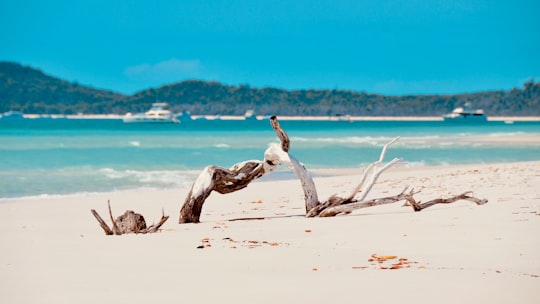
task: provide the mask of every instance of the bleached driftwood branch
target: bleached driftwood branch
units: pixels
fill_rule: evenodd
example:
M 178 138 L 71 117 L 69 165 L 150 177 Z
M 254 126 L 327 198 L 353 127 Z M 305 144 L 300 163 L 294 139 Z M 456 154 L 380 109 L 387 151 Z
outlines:
M 303 165 L 291 155 L 289 155 L 290 142 L 289 138 L 280 125 L 276 117 L 272 116 L 270 120 L 271 125 L 280 141 L 280 146 L 275 143 L 271 144 L 264 154 L 264 160 L 251 160 L 236 164 L 229 169 L 217 166 L 209 166 L 203 169 L 203 170 L 194 183 L 188 194 L 180 211 L 179 223 L 198 223 L 204 202 L 213 191 L 223 194 L 230 193 L 244 188 L 253 181 L 273 171 L 278 166 L 283 163 L 287 165 L 300 179 L 304 190 L 306 205 L 306 212 L 318 204 L 318 199 L 313 180 Z
M 130 210 L 124 211 L 126 212 L 115 219 L 113 219 L 112 210 L 111 212 L 110 202 L 108 202 L 108 206 L 109 216 L 112 223 L 112 229 L 110 228 L 97 212 L 95 209 L 91 209 L 91 212 L 94 216 L 104 231 L 106 235 L 120 235 L 130 233 L 139 233 L 144 234 L 157 232 L 162 225 L 166 222 L 169 216 L 165 216 L 162 211 L 162 216 L 158 224 L 154 224 L 148 227 L 147 228 L 145 220 L 142 215 Z
M 416 201 L 413 196 L 418 193 L 413 190 L 407 192 L 407 187 L 399 194 L 388 197 L 365 200 L 374 185 L 381 174 L 389 168 L 403 160 L 395 158 L 379 169 L 376 167 L 383 163 L 388 147 L 400 139 L 397 137 L 392 140 L 383 147 L 379 159 L 368 166 L 363 175 L 358 186 L 353 191 L 349 196 L 341 198 L 336 195 L 331 196 L 327 201 L 323 202 L 314 208 L 308 211 L 306 217 L 329 217 L 337 215 L 350 213 L 355 210 L 375 206 L 393 203 L 406 200 L 414 211 L 420 211 L 436 204 L 445 204 L 452 203 L 459 200 L 467 200 L 472 201 L 479 205 L 487 203 L 487 199 L 481 199 L 470 196 L 471 192 L 466 192 L 459 195 L 444 199 L 440 198 L 431 200 L 423 203 Z M 373 172 L 371 178 L 365 190 L 361 190 L 369 172 Z M 354 198 L 360 192 L 360 197 Z
M 441 198 L 431 200 L 423 203 L 421 202 L 417 202 L 412 195 L 419 193 L 412 190 L 408 193 L 406 193 L 407 188 L 399 194 L 393 196 L 373 199 L 365 201 L 353 200 L 349 204 L 335 205 L 323 209 L 319 214 L 311 216 L 329 217 L 341 214 L 347 214 L 359 209 L 393 203 L 406 200 L 413 209 L 413 210 L 417 212 L 437 204 L 447 204 L 455 202 L 459 200 L 468 200 L 480 205 L 487 203 L 487 199 L 481 199 L 470 196 L 471 192 L 468 192 L 445 199 Z
M 468 191 L 459 195 L 444 199 L 440 198 L 431 200 L 426 202 L 416 202 L 413 197 L 407 198 L 407 202 L 410 204 L 414 211 L 420 211 L 427 208 L 437 204 L 449 204 L 455 202 L 459 200 L 466 200 L 474 202 L 478 205 L 482 205 L 487 203 L 489 201 L 486 199 L 481 199 L 471 196 L 472 192 Z
M 291 155 L 288 152 L 290 145 L 290 141 L 288 136 L 279 124 L 277 119 L 274 115 L 270 120 L 271 124 L 282 144 L 281 145 L 282 151 L 286 153 L 281 156 L 281 161 L 285 163 L 289 169 L 293 171 L 300 180 L 304 192 L 306 212 L 317 206 L 319 202 L 315 184 L 311 176 L 305 166 Z
M 392 140 L 383 147 L 379 159 L 368 166 L 363 175 L 357 187 L 347 197 L 332 196 L 324 202 L 319 202 L 316 186 L 310 174 L 303 164 L 288 153 L 290 148 L 290 140 L 287 134 L 281 127 L 276 117 L 272 116 L 270 120 L 271 125 L 280 141 L 280 145 L 271 144 L 265 152 L 263 161 L 253 160 L 236 164 L 228 169 L 216 166 L 209 166 L 204 169 L 194 183 L 180 211 L 179 223 L 198 223 L 204 202 L 213 191 L 224 194 L 236 191 L 245 188 L 251 182 L 272 171 L 282 163 L 292 170 L 300 180 L 304 194 L 306 217 L 326 217 L 351 212 L 358 209 L 374 206 L 393 203 L 404 200 L 408 201 L 416 212 L 436 204 L 451 203 L 460 200 L 468 200 L 483 205 L 487 200 L 471 197 L 469 192 L 446 199 L 436 199 L 423 203 L 414 201 L 413 195 L 417 193 L 413 191 L 406 192 L 407 188 L 399 194 L 389 197 L 365 200 L 371 190 L 382 173 L 402 160 L 397 157 L 378 169 L 378 166 L 383 163 L 388 147 L 397 141 L 399 137 Z M 364 189 L 362 188 L 371 173 L 369 181 Z M 355 198 L 360 193 L 359 197 Z
M 364 200 L 371 190 L 379 177 L 383 172 L 402 161 L 403 159 L 395 158 L 378 170 L 377 166 L 383 163 L 388 147 L 400 139 L 396 137 L 384 146 L 381 152 L 379 159 L 368 166 L 364 172 L 357 187 L 353 190 L 349 196 L 345 197 L 339 197 L 335 194 L 326 201 L 316 206 L 308 211 L 306 217 L 325 216 L 331 216 L 332 212 L 322 212 L 331 207 L 337 207 L 332 210 L 338 209 L 337 206 L 345 205 Z M 362 187 L 366 181 L 368 176 L 371 172 L 372 174 L 369 181 L 364 191 Z M 358 199 L 353 199 L 360 191 L 361 195 Z M 344 211 L 339 213 L 349 213 Z

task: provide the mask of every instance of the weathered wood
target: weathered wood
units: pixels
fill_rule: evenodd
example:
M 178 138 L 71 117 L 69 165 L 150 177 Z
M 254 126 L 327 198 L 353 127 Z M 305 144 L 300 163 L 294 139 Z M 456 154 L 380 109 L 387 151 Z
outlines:
M 244 188 L 254 180 L 273 171 L 278 166 L 283 163 L 294 172 L 301 182 L 301 186 L 304 192 L 304 198 L 307 217 L 326 217 L 344 213 L 349 213 L 358 209 L 397 202 L 406 199 L 416 212 L 437 204 L 454 202 L 458 200 L 469 200 L 481 205 L 488 201 L 470 196 L 469 192 L 453 197 L 445 199 L 436 199 L 423 203 L 414 201 L 413 195 L 417 193 L 412 190 L 406 194 L 406 189 L 400 194 L 393 196 L 368 200 L 365 199 L 376 183 L 381 174 L 391 167 L 401 162 L 400 158 L 395 158 L 380 168 L 377 167 L 382 164 L 389 146 L 398 141 L 399 137 L 392 140 L 383 147 L 379 159 L 368 166 L 363 175 L 358 185 L 349 195 L 344 197 L 332 196 L 322 203 L 319 201 L 315 183 L 305 166 L 290 154 L 290 140 L 287 134 L 280 125 L 276 117 L 270 117 L 270 123 L 280 141 L 280 145 L 271 144 L 265 152 L 263 161 L 248 161 L 237 164 L 229 169 L 216 166 L 209 166 L 204 169 L 194 183 L 180 211 L 179 223 L 195 223 L 199 222 L 203 204 L 212 191 L 224 194 L 236 191 Z M 369 175 L 369 180 L 365 186 L 367 180 Z M 360 193 L 359 198 L 355 197 Z
M 112 229 L 115 235 L 121 235 L 122 234 L 112 214 L 112 212 L 110 204 L 110 200 L 108 200 L 108 206 L 109 216 L 112 223 Z
M 334 216 L 340 214 L 346 214 L 358 209 L 388 204 L 394 203 L 403 200 L 407 199 L 413 193 L 405 193 L 405 189 L 403 192 L 397 195 L 388 197 L 374 199 L 366 201 L 358 201 L 352 200 L 346 204 L 342 204 L 331 206 L 322 210 L 318 215 L 320 217 L 329 217 Z
M 339 197 L 335 194 L 326 201 L 315 206 L 307 211 L 306 216 L 311 217 L 322 216 L 321 213 L 329 208 L 334 207 L 331 211 L 326 211 L 324 216 L 332 216 L 341 213 L 346 213 L 351 211 L 337 212 L 339 208 L 334 206 L 350 204 L 356 202 L 363 201 L 367 196 L 378 179 L 383 172 L 402 161 L 400 158 L 395 158 L 378 170 L 377 166 L 381 164 L 384 160 L 388 147 L 400 138 L 396 137 L 384 146 L 378 160 L 370 164 L 364 173 L 357 187 L 353 190 L 349 196 L 345 197 Z M 362 187 L 366 180 L 369 173 L 373 173 L 366 188 L 362 191 Z M 360 198 L 354 200 L 354 198 L 359 192 L 361 193 Z M 350 209 L 351 207 L 344 209 Z
M 352 200 L 361 190 L 366 180 L 369 173 L 375 170 L 376 166 L 380 164 L 384 161 L 388 147 L 399 140 L 399 137 L 396 137 L 385 145 L 384 145 L 380 155 L 379 160 L 370 164 L 366 169 L 358 185 L 351 193 L 346 199 L 347 200 Z M 362 191 L 364 194 L 364 199 L 365 197 L 369 191 Z M 374 184 L 376 180 L 376 178 L 372 178 L 372 184 Z M 371 186 L 368 188 L 371 189 Z
M 162 212 L 162 216 L 158 224 L 154 224 L 146 228 L 144 232 L 142 233 L 154 233 L 158 231 L 164 223 L 168 220 L 169 216 L 167 216 L 165 215 L 163 209 Z
M 287 154 L 281 155 L 281 161 L 285 163 L 289 169 L 293 171 L 298 178 L 300 179 L 302 188 L 304 192 L 304 196 L 306 213 L 310 210 L 316 207 L 320 203 L 318 197 L 315 184 L 309 172 L 304 165 L 291 155 L 288 152 L 290 148 L 290 139 L 286 133 L 280 125 L 276 116 L 271 116 L 270 121 L 271 125 L 281 142 L 281 150 Z
M 147 227 L 144 217 L 142 215 L 131 210 L 126 211 L 120 216 L 115 219 L 114 220 L 109 202 L 108 205 L 109 215 L 112 222 L 113 230 L 109 227 L 97 212 L 97 211 L 91 208 L 91 212 L 99 223 L 101 227 L 104 231 L 106 235 L 120 235 L 130 233 L 143 233 L 141 234 L 157 232 L 162 225 L 166 222 L 169 217 L 164 215 L 162 212 L 162 216 L 158 224 Z
M 252 181 L 262 176 L 266 173 L 271 171 L 270 166 L 275 166 L 271 159 L 267 162 L 255 161 L 250 161 L 237 164 L 228 169 L 217 166 L 209 166 L 204 169 L 194 183 L 181 209 L 179 223 L 198 223 L 203 205 L 205 201 L 211 193 L 213 191 L 224 194 L 236 191 L 245 188 Z
M 272 116 L 270 119 L 270 123 L 276 134 L 280 140 L 281 144 L 281 148 L 284 152 L 288 152 L 290 147 L 290 140 L 288 136 L 285 131 L 281 127 L 278 120 L 276 116 Z
M 228 169 L 217 166 L 209 166 L 204 168 L 192 186 L 181 208 L 180 212 L 179 223 L 198 223 L 204 203 L 213 190 L 224 195 L 245 188 L 248 184 L 264 175 L 274 171 L 276 167 L 283 163 L 297 175 L 301 181 L 304 192 L 306 204 L 306 211 L 316 206 L 319 202 L 314 182 L 309 173 L 301 163 L 288 153 L 290 146 L 290 141 L 288 135 L 281 127 L 276 117 L 272 116 L 270 120 L 271 125 L 280 141 L 280 145 L 275 144 L 271 144 L 265 152 L 263 161 L 252 160 L 236 164 Z
M 116 218 L 115 222 L 119 229 L 119 234 L 123 234 L 132 232 L 135 233 L 139 233 L 146 229 L 146 223 L 144 217 L 140 214 L 136 213 L 131 210 L 127 210 L 123 214 Z
M 97 212 L 95 209 L 91 209 L 91 212 L 99 223 L 101 227 L 104 231 L 106 235 L 111 235 L 115 233 L 112 230 L 105 222 Z
M 373 200 L 362 201 L 354 200 L 339 204 L 330 205 L 322 210 L 317 214 L 313 214 L 312 216 L 329 217 L 341 214 L 347 214 L 359 209 L 393 203 L 406 200 L 413 209 L 413 210 L 417 212 L 437 204 L 449 204 L 461 200 L 468 200 L 480 205 L 487 203 L 487 199 L 480 199 L 469 195 L 472 193 L 468 192 L 448 198 L 443 199 L 441 198 L 431 200 L 423 203 L 421 202 L 416 202 L 413 196 L 419 192 L 415 192 L 412 190 L 407 193 L 407 188 L 398 195 L 388 197 L 372 199 Z
M 489 201 L 486 199 L 481 199 L 471 196 L 472 192 L 468 191 L 459 195 L 444 199 L 440 198 L 431 200 L 426 202 L 416 202 L 412 196 L 406 201 L 410 204 L 414 211 L 420 211 L 427 208 L 437 204 L 448 204 L 453 203 L 460 200 L 466 200 L 471 201 L 478 205 L 482 205 L 487 203 Z

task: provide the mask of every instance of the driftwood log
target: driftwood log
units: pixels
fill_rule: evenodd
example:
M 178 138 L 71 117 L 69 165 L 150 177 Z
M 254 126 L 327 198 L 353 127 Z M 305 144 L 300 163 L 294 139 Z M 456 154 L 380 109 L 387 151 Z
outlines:
M 91 212 L 94 216 L 104 231 L 106 235 L 120 235 L 130 233 L 142 234 L 151 233 L 157 232 L 162 225 L 166 222 L 169 217 L 163 214 L 158 224 L 152 225 L 147 227 L 144 217 L 142 215 L 131 210 L 126 211 L 115 219 L 113 217 L 110 205 L 110 202 L 108 202 L 108 206 L 109 216 L 112 223 L 112 228 L 110 228 L 97 212 L 97 211 L 91 208 Z
M 326 217 L 349 213 L 358 209 L 374 206 L 393 203 L 405 200 L 416 212 L 437 204 L 446 204 L 461 200 L 469 200 L 479 205 L 487 203 L 487 200 L 473 197 L 470 191 L 446 199 L 438 198 L 422 203 L 415 200 L 412 195 L 419 193 L 412 190 L 405 189 L 399 194 L 392 196 L 381 198 L 366 200 L 367 196 L 375 184 L 380 175 L 386 170 L 403 161 L 397 157 L 379 168 L 384 161 L 385 154 L 390 145 L 398 141 L 399 137 L 394 139 L 383 147 L 379 159 L 368 166 L 364 172 L 357 187 L 347 197 L 332 196 L 323 202 L 319 201 L 315 184 L 307 169 L 289 153 L 290 147 L 289 137 L 281 127 L 276 117 L 272 116 L 270 120 L 271 125 L 280 141 L 280 145 L 273 142 L 265 152 L 263 161 L 251 160 L 236 164 L 229 169 L 216 166 L 209 166 L 204 169 L 194 183 L 180 211 L 179 223 L 195 223 L 199 222 L 203 204 L 213 190 L 224 195 L 245 188 L 251 182 L 266 174 L 271 173 L 279 164 L 284 164 L 295 173 L 300 180 L 304 193 L 306 217 Z
M 198 223 L 203 205 L 205 201 L 213 190 L 222 194 L 230 193 L 245 188 L 251 182 L 261 177 L 274 171 L 276 167 L 283 163 L 287 165 L 298 177 L 301 181 L 305 196 L 306 212 L 319 204 L 314 182 L 308 172 L 302 164 L 288 153 L 290 145 L 289 138 L 279 124 L 277 119 L 274 115 L 270 120 L 271 125 L 275 131 L 280 140 L 281 144 L 272 143 L 264 154 L 264 160 L 251 160 L 236 164 L 229 169 L 217 166 L 209 166 L 203 169 L 190 190 L 181 209 L 180 214 L 179 223 Z

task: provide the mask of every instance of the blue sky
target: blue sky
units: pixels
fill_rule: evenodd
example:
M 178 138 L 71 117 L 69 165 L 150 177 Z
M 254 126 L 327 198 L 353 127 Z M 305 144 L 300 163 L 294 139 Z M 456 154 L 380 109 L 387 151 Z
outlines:
M 45 1 L 1 0 L 0 5 L 0 60 L 17 62 L 40 69 L 49 74 L 78 83 L 130 94 L 143 89 L 190 79 L 212 80 L 231 85 L 248 84 L 256 88 L 269 86 L 290 89 L 342 89 L 394 95 L 415 94 L 446 94 L 521 87 L 530 77 L 540 81 L 540 0 L 501 1 L 497 0 L 458 0 L 444 1 L 408 0 L 349 1 L 345 0 L 313 1 L 205 1 L 113 0 L 69 1 L 51 0 Z

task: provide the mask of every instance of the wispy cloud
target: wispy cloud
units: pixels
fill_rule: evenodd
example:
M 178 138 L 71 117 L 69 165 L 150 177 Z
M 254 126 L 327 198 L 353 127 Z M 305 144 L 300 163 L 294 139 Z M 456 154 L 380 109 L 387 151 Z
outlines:
M 125 75 L 134 80 L 152 80 L 160 82 L 172 82 L 192 78 L 198 78 L 201 76 L 203 67 L 202 66 L 200 60 L 196 59 L 192 60 L 183 60 L 172 58 L 167 60 L 156 63 L 145 63 L 128 67 L 124 71 Z

